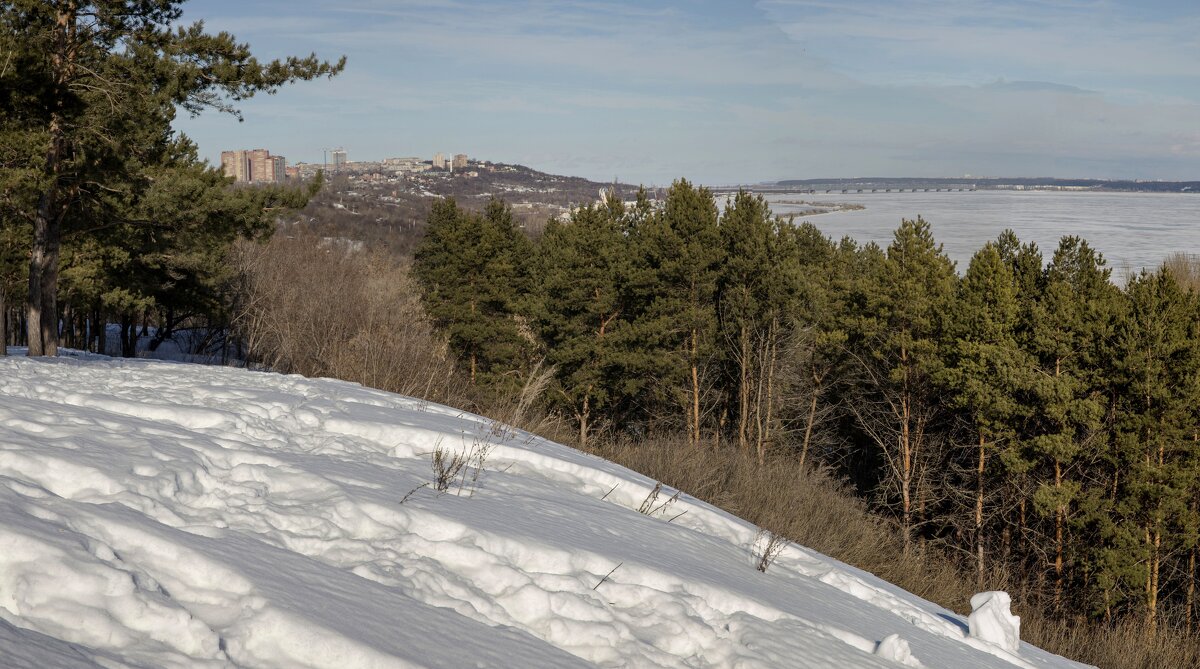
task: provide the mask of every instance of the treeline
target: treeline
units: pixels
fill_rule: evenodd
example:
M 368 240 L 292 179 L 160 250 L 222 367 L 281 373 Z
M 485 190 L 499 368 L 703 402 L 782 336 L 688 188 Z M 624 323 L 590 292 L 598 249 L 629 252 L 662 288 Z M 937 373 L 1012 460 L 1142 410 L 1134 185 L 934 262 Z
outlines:
M 427 310 L 474 384 L 495 395 L 511 394 L 542 361 L 552 369 L 551 407 L 573 421 L 581 445 L 601 434 L 634 439 L 684 433 L 688 449 L 732 448 L 760 461 L 782 451 L 804 463 L 834 467 L 895 517 L 910 541 L 935 540 L 959 552 L 984 586 L 992 573 L 1016 572 L 1047 609 L 1112 621 L 1135 616 L 1154 629 L 1163 620 L 1193 629 L 1200 530 L 1200 289 L 1192 262 L 1141 273 L 1117 288 L 1101 255 L 1079 237 L 1065 237 L 1049 256 L 1007 231 L 981 248 L 960 277 L 923 219 L 902 222 L 888 248 L 828 238 L 810 224 L 794 225 L 773 216 L 763 198 L 740 192 L 720 211 L 710 192 L 680 180 L 658 208 L 643 197 L 628 208 L 615 200 L 576 210 L 568 222 L 552 222 L 535 242 L 518 231 L 508 207 L 496 200 L 481 215 L 464 211 L 449 199 L 435 205 L 413 264 Z

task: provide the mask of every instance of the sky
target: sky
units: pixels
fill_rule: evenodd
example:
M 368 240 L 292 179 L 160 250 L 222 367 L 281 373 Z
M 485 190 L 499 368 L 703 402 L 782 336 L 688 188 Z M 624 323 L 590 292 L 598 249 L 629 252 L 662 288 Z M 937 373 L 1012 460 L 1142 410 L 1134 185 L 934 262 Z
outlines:
M 465 0 L 194 0 L 185 5 L 184 21 L 203 20 L 210 31 L 231 31 L 261 59 L 315 53 L 324 58 L 348 57 L 345 71 L 331 80 L 301 82 L 239 104 L 244 121 L 215 112 L 177 119 L 176 127 L 198 142 L 203 156 L 217 163 L 222 149 L 265 148 L 294 162 L 322 162 L 325 150 L 343 146 L 351 160 L 462 153 L 478 159 L 523 164 L 549 172 L 661 186 L 681 177 L 710 186 L 805 178 L 873 176 L 1034 176 L 1200 180 L 1200 4 L 1192 0 L 652 0 L 479 1 Z

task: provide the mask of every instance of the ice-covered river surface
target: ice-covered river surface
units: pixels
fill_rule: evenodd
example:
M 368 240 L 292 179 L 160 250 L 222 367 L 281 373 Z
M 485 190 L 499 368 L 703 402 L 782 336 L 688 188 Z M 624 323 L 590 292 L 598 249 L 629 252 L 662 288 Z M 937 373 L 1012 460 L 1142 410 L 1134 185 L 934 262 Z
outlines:
M 967 192 L 770 194 L 767 198 L 776 214 L 785 215 L 809 208 L 784 202 L 797 200 L 862 204 L 865 209 L 796 218 L 810 221 L 835 240 L 847 235 L 862 243 L 874 241 L 885 247 L 903 218 L 924 217 L 932 226 L 936 237 L 962 273 L 974 252 L 1009 227 L 1024 241 L 1035 241 L 1048 261 L 1062 235 L 1079 235 L 1104 254 L 1119 283 L 1128 271 L 1156 267 L 1173 252 L 1200 253 L 1200 194 L 1096 193 L 1029 191 L 971 191 Z

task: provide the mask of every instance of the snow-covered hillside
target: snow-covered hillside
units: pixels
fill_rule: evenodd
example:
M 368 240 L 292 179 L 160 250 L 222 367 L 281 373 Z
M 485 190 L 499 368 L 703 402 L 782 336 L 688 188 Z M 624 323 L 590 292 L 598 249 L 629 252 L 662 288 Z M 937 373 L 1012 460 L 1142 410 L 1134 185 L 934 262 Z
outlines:
M 801 547 L 788 545 L 764 574 L 756 569 L 764 541 L 752 525 L 669 489 L 647 504 L 656 483 L 613 464 L 452 409 L 340 382 L 163 362 L 73 358 L 37 360 L 0 358 L 0 667 L 522 667 L 1069 667 L 1080 666 L 1023 644 L 1016 654 L 968 635 L 966 620 L 867 574 Z M 443 493 L 435 489 L 432 462 L 437 451 L 482 456 L 463 468 Z

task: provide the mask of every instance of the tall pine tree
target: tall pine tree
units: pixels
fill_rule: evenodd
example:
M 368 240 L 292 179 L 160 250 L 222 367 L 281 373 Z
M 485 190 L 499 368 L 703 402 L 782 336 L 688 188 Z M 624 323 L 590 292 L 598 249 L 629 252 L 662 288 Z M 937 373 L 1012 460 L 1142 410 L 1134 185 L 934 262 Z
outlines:
M 624 234 L 624 209 L 618 200 L 606 206 L 585 206 L 574 211 L 569 222 L 550 221 L 537 245 L 534 277 L 536 282 L 534 322 L 546 350 L 546 359 L 556 370 L 556 395 L 575 418 L 581 447 L 585 447 L 600 415 L 618 413 L 634 388 L 626 383 L 628 358 L 631 353 L 629 320 L 632 312 L 624 287 L 632 268 L 627 238 Z
M 670 188 L 662 208 L 635 229 L 634 248 L 637 259 L 637 297 L 643 304 L 642 334 L 659 358 L 659 378 L 674 402 L 682 408 L 689 440 L 694 446 L 700 443 L 704 416 L 708 364 L 711 359 L 716 338 L 716 316 L 713 304 L 724 253 L 720 241 L 717 207 L 710 191 L 680 179 Z
M 523 333 L 518 318 L 529 289 L 528 260 L 531 256 L 531 244 L 517 227 L 508 206 L 494 199 L 482 215 L 461 210 L 452 198 L 433 203 L 426 232 L 415 253 L 414 274 L 422 286 L 424 303 L 432 319 L 448 336 L 451 348 L 465 364 L 472 382 L 496 391 L 512 390 L 517 387 L 532 344 L 530 337 Z
M 906 534 L 912 530 L 931 486 L 929 478 L 936 470 L 938 433 L 933 429 L 943 405 L 935 383 L 945 368 L 945 324 L 954 296 L 956 277 L 953 264 L 935 241 L 929 224 L 920 218 L 902 221 L 889 248 L 874 294 L 869 298 L 876 329 L 870 340 L 865 342 L 866 355 L 862 357 L 869 382 L 865 395 L 852 403 L 861 428 L 869 435 L 883 462 L 882 483 L 897 507 Z
M 22 0 L 0 4 L 0 53 L 6 54 L 6 64 L 0 70 L 0 180 L 8 194 L 20 194 L 7 205 L 31 231 L 26 312 L 30 355 L 55 355 L 58 345 L 58 273 L 63 234 L 98 221 L 115 222 L 147 186 L 146 168 L 161 161 L 174 133 L 170 126 L 178 106 L 194 114 L 207 107 L 236 113 L 232 103 L 297 80 L 338 73 L 345 61 L 332 64 L 310 57 L 260 63 L 228 33 L 207 34 L 200 23 L 174 28 L 182 13 L 180 0 Z
M 960 284 L 950 334 L 953 340 L 947 377 L 953 403 L 969 422 L 975 455 L 973 464 L 974 488 L 972 516 L 977 580 L 981 588 L 986 570 L 985 512 L 989 497 L 986 486 L 991 473 L 989 456 L 998 446 L 1015 438 L 1014 424 L 1020 409 L 1017 399 L 1029 382 L 1026 376 L 1031 365 L 1017 344 L 1016 333 L 1019 311 L 1016 281 L 1012 271 L 1004 262 L 998 244 L 989 243 L 974 255 Z
M 1126 554 L 1107 562 L 1125 567 L 1118 575 L 1139 594 L 1147 624 L 1153 630 L 1158 624 L 1161 594 L 1164 589 L 1163 566 L 1170 554 L 1191 552 L 1188 529 L 1193 511 L 1192 500 L 1200 457 L 1194 439 L 1196 407 L 1191 392 L 1200 368 L 1197 363 L 1197 343 L 1191 336 L 1195 316 L 1189 298 L 1168 271 L 1151 274 L 1144 273 L 1132 279 L 1126 288 L 1127 310 L 1116 332 L 1113 361 L 1118 410 L 1115 432 L 1116 462 L 1124 475 L 1116 491 L 1117 523 L 1114 549 Z
M 1071 512 L 1082 491 L 1081 470 L 1086 464 L 1081 458 L 1088 446 L 1097 447 L 1103 435 L 1099 432 L 1107 409 L 1102 390 L 1102 346 L 1111 336 L 1118 295 L 1102 257 L 1081 239 L 1069 236 L 1062 239 L 1046 269 L 1042 292 L 1031 310 L 1028 326 L 1030 350 L 1036 361 L 1036 376 L 1031 391 L 1031 413 L 1025 445 L 1026 455 L 1039 483 L 1033 497 L 1035 509 L 1051 523 L 1052 572 L 1056 605 L 1061 602 L 1067 576 Z
M 756 399 L 762 388 L 761 362 L 771 356 L 767 350 L 778 346 L 779 311 L 771 302 L 769 291 L 779 268 L 778 258 L 773 258 L 774 234 L 769 208 L 762 197 L 740 190 L 726 205 L 719 227 L 724 254 L 716 297 L 720 329 L 720 344 L 729 368 L 729 375 L 736 402 L 732 402 L 735 440 L 739 449 L 747 450 L 753 442 L 762 443 L 761 408 Z M 758 413 L 757 425 L 753 419 Z

